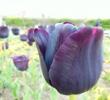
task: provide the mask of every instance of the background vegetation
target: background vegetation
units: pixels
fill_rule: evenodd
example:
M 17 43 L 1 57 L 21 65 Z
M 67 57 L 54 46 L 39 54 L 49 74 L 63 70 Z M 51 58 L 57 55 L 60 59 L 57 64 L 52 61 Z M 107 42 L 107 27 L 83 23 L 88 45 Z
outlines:
M 66 18 L 60 19 L 51 19 L 53 18 L 49 19 L 51 18 L 47 19 L 35 19 L 21 18 L 14 18 L 4 17 L 4 21 L 5 21 L 7 25 L 16 26 L 25 27 L 23 26 L 27 27 L 31 27 L 38 24 L 45 23 L 50 24 L 60 22 L 69 21 L 75 23 L 73 24 L 77 24 L 84 23 L 90 25 L 95 25 L 96 21 L 97 21 L 97 19 L 92 19 L 94 20 L 90 19 L 87 19 L 89 20 L 85 19 L 80 20 L 82 19 L 70 19 Z M 99 20 L 100 20 L 101 24 L 104 29 L 110 29 L 110 19 L 102 19 L 98 19 Z

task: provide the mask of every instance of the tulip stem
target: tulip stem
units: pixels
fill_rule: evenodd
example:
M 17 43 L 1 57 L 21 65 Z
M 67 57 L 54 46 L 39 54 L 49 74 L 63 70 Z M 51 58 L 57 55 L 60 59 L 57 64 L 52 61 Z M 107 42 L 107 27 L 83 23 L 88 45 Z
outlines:
M 6 49 L 6 45 L 7 39 L 4 39 L 3 46 L 5 52 Z
M 7 57 L 6 52 L 6 45 L 7 39 L 4 39 L 3 44 L 3 49 L 2 47 L 3 53 L 4 64 L 5 62 L 6 64 L 6 55 Z M 5 69 L 5 66 L 4 67 Z
M 76 98 L 77 100 L 76 95 L 70 95 L 69 98 L 69 100 L 76 100 Z
M 4 59 L 6 56 L 6 44 L 8 41 L 8 39 L 4 39 L 3 44 L 4 55 Z

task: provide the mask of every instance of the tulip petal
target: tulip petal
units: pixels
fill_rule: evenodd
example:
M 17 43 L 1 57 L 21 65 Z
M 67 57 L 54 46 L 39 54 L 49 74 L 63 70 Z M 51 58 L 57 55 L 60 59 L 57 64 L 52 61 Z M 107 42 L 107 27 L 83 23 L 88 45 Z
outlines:
M 46 31 L 42 29 L 37 29 L 37 27 L 34 31 L 34 39 L 39 47 L 40 50 L 43 55 L 43 58 L 45 56 L 45 52 L 47 44 L 48 38 L 48 33 Z
M 65 38 L 69 36 L 72 32 L 76 31 L 78 29 L 72 24 L 68 23 L 62 24 L 63 23 L 59 23 L 54 26 L 56 27 L 52 26 L 50 27 L 50 31 L 48 43 L 47 45 L 48 45 L 46 50 L 45 61 L 48 68 L 49 71 L 49 69 L 51 64 L 53 60 L 53 58 L 56 52 L 59 47 L 63 42 Z
M 42 71 L 43 73 L 43 75 L 46 81 L 51 85 L 51 83 L 49 77 L 48 69 L 44 59 L 45 59 L 45 52 L 47 47 L 45 46 L 47 46 L 48 38 L 48 33 L 43 29 L 39 29 L 41 28 L 37 29 L 37 27 L 34 31 L 34 38 L 37 45 L 36 44 L 37 47 L 40 59 Z
M 53 60 L 54 55 L 56 51 L 57 44 L 58 42 L 59 34 L 63 25 L 64 24 L 60 23 L 55 25 L 55 29 L 53 30 L 51 34 L 49 34 L 49 39 L 48 40 L 47 47 L 45 55 L 45 62 L 49 71 L 50 67 L 50 66 Z
M 59 38 L 59 41 L 58 46 L 59 44 L 58 49 L 59 47 L 69 35 L 77 30 L 77 27 L 70 23 L 65 23 L 62 28 Z
M 71 22 L 66 21 L 66 22 L 63 23 L 66 24 L 70 24 L 75 25 Z
M 29 41 L 32 42 L 34 42 L 34 37 L 33 36 L 34 32 L 34 28 L 30 28 L 28 31 L 28 32 L 27 36 Z
M 60 47 L 59 49 L 54 57 L 51 67 L 49 71 L 49 76 L 52 84 L 60 93 L 65 94 L 76 94 L 81 93 L 88 90 L 89 89 L 95 84 L 99 77 L 101 72 L 102 62 L 102 58 L 101 53 L 102 55 L 101 48 L 103 32 L 102 29 L 100 32 L 100 29 L 95 29 L 98 30 L 94 32 L 92 28 L 85 27 L 71 34 L 64 42 Z
M 51 80 L 50 82 L 48 70 L 44 60 L 44 57 L 39 48 L 37 44 L 37 48 L 39 55 L 40 59 L 41 67 L 43 74 L 44 77 L 47 83 L 49 83 L 51 86 Z
M 53 30 L 54 32 L 55 26 L 56 25 L 48 25 L 46 29 L 46 31 L 50 34 L 52 34 Z

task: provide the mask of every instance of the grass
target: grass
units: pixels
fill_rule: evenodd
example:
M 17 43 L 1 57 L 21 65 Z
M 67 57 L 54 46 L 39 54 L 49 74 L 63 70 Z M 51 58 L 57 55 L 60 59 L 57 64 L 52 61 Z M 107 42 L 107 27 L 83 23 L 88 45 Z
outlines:
M 109 82 L 110 84 L 110 72 L 106 72 L 106 73 L 103 78 L 105 80 Z
M 3 65 L 0 68 L 0 84 L 1 96 L 0 100 L 3 98 L 3 100 L 42 100 L 44 99 L 46 95 L 51 94 L 47 99 L 44 100 L 49 100 L 50 97 L 52 99 L 50 100 L 55 100 L 55 98 L 57 98 L 56 92 L 57 93 L 54 89 L 49 87 L 45 81 L 42 75 L 42 72 L 41 72 L 39 59 L 36 47 L 35 48 L 35 43 L 32 47 L 28 46 L 28 44 L 20 41 L 18 36 L 14 36 L 9 38 L 9 43 L 10 45 L 9 49 L 4 52 L 5 51 L 0 51 L 0 65 Z M 22 55 L 20 54 L 30 55 L 30 58 L 29 67 L 27 71 L 23 72 L 18 71 L 14 65 L 12 61 L 11 57 L 15 55 Z M 30 52 L 30 47 L 32 50 L 31 54 Z M 45 90 L 47 92 L 42 92 Z M 18 44 L 20 45 L 16 45 L 16 43 Z M 2 92 L 5 91 L 6 93 Z M 2 40 L 1 42 L 3 42 Z
M 53 18 L 45 18 L 45 22 L 44 19 L 40 18 L 33 19 L 25 18 L 10 17 L 4 17 L 3 19 L 7 25 L 12 26 L 25 27 L 23 26 L 27 27 L 31 27 L 34 26 L 38 24 L 51 24 L 59 22 L 69 21 L 74 23 L 75 24 L 86 23 L 84 24 L 91 25 L 95 25 L 95 24 L 97 20 L 98 19 L 88 19 L 90 20 L 86 19 L 79 19 L 65 18 L 60 18 L 62 19 L 58 18 L 60 19 L 55 18 L 57 19 Z M 101 25 L 104 29 L 110 29 L 110 19 L 100 19 Z
M 110 46 L 109 48 L 110 42 L 110 38 L 104 37 L 103 45 L 104 45 L 103 49 L 104 53 L 104 59 L 106 63 L 110 63 Z
M 60 94 L 53 88 L 48 85 L 45 81 L 42 74 L 40 67 L 40 63 L 38 53 L 35 44 L 31 47 L 27 45 L 29 44 L 20 41 L 18 36 L 13 36 L 12 34 L 10 38 L 9 36 L 9 49 L 7 50 L 5 50 L 5 52 L 0 49 L 0 100 L 70 100 L 74 100 L 74 96 L 72 96 L 69 98 L 66 96 Z M 109 95 L 110 90 L 108 90 L 109 86 L 102 82 L 101 80 L 106 81 L 106 80 L 110 82 L 110 73 L 105 73 L 104 75 L 102 74 L 100 79 L 94 88 L 93 88 L 87 92 L 78 96 L 78 97 L 76 95 L 76 98 L 79 98 L 82 100 L 110 100 L 110 93 Z M 22 54 L 29 55 L 30 57 L 29 67 L 27 71 L 21 72 L 17 70 L 12 61 L 11 57 L 15 55 L 19 55 Z M 108 38 L 104 38 L 104 61 L 109 63 L 110 59 L 109 53 L 110 55 L 109 47 L 110 41 Z M 4 40 L 0 40 L 0 46 L 3 41 Z M 30 54 L 30 47 L 32 52 Z M 107 87 L 104 87 L 105 86 Z

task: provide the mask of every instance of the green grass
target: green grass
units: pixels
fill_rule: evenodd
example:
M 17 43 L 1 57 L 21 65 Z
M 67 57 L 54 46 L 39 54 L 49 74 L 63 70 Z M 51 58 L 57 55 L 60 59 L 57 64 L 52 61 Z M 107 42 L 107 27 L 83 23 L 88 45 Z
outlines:
M 104 61 L 108 63 L 110 63 L 110 45 L 109 47 L 110 43 L 110 38 L 104 37 L 103 46 L 104 57 Z
M 95 25 L 95 24 L 97 20 L 98 19 L 88 19 L 90 20 L 86 19 L 76 19 L 72 18 L 74 19 L 70 18 L 60 18 L 62 19 L 58 18 L 60 19 L 55 18 L 51 18 L 47 19 L 49 18 L 45 19 L 45 22 L 44 20 L 43 22 L 44 19 L 40 18 L 33 19 L 25 18 L 10 17 L 5 17 L 3 18 L 7 25 L 12 26 L 14 26 L 25 27 L 23 26 L 27 27 L 31 27 L 38 24 L 51 24 L 60 22 L 69 21 L 75 23 L 73 24 L 77 24 L 84 23 L 90 25 Z M 100 19 L 101 25 L 104 29 L 110 29 L 110 19 Z
M 0 66 L 1 64 L 0 71 L 0 90 L 2 91 L 1 94 L 0 100 L 3 98 L 3 100 L 44 100 L 45 96 L 48 94 L 50 94 L 45 100 L 49 100 L 49 99 L 53 100 L 57 100 L 57 93 L 55 89 L 51 88 L 50 87 L 45 81 L 42 75 L 42 73 L 40 67 L 40 63 L 38 53 L 35 44 L 31 47 L 27 45 L 29 44 L 20 41 L 18 36 L 11 36 L 13 37 L 9 37 L 9 49 L 4 51 L 0 51 Z M 15 55 L 21 55 L 24 54 L 30 56 L 29 67 L 27 71 L 22 72 L 18 71 L 12 61 L 11 57 Z M 0 40 L 0 43 L 4 41 L 2 40 Z M 10 99 L 7 99 L 8 97 Z M 31 48 L 31 53 L 30 51 Z M 6 96 L 7 98 L 5 98 Z M 7 93 L 4 93 L 5 92 Z
M 110 72 L 106 72 L 106 73 L 103 77 L 103 79 L 107 81 L 107 83 L 108 81 L 110 85 Z

